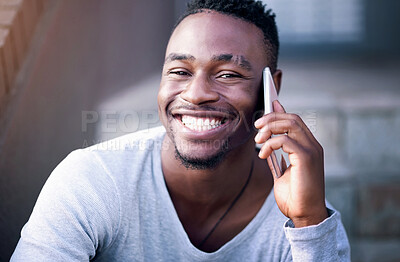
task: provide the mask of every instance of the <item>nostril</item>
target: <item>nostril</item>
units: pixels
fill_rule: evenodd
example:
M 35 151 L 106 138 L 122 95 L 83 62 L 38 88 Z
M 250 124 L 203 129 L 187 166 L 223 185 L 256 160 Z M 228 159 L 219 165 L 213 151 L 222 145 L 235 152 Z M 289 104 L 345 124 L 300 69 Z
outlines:
M 219 93 L 213 90 L 212 88 L 208 87 L 198 87 L 200 86 L 195 87 L 191 86 L 193 87 L 188 88 L 181 92 L 180 97 L 184 100 L 193 104 L 200 104 L 208 102 L 214 102 L 219 100 Z

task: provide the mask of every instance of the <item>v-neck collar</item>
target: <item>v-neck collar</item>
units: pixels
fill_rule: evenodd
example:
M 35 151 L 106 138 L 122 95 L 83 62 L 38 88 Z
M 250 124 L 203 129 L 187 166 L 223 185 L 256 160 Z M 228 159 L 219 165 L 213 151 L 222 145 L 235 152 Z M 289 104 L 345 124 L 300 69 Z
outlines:
M 168 191 L 162 170 L 161 159 L 161 152 L 153 152 L 154 156 L 153 161 L 154 178 L 160 194 L 160 198 L 166 208 L 169 217 L 168 221 L 172 222 L 171 228 L 177 229 L 176 235 L 181 247 L 181 251 L 184 252 L 192 258 L 204 259 L 211 260 L 223 257 L 227 253 L 234 248 L 237 247 L 257 230 L 261 225 L 275 203 L 273 192 L 273 187 L 266 198 L 262 206 L 253 219 L 247 224 L 245 228 L 241 231 L 232 239 L 226 243 L 216 251 L 208 253 L 199 249 L 192 244 L 180 220 Z

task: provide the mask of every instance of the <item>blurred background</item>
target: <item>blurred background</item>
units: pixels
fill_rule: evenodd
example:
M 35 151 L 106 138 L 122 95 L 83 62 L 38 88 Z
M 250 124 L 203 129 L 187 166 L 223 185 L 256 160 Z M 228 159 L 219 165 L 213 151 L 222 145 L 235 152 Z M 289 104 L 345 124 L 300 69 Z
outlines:
M 156 97 L 166 44 L 174 22 L 185 7 L 186 0 L 159 0 L 145 1 L 117 0 L 0 0 L 0 261 L 8 261 L 19 238 L 21 228 L 28 219 L 41 188 L 52 170 L 72 150 L 89 146 L 129 132 L 158 125 Z M 325 149 L 327 198 L 340 212 L 351 242 L 353 261 L 400 261 L 400 137 L 400 1 L 394 0 L 263 0 L 275 11 L 282 44 L 279 66 L 285 74 L 280 99 L 288 111 L 300 114 Z

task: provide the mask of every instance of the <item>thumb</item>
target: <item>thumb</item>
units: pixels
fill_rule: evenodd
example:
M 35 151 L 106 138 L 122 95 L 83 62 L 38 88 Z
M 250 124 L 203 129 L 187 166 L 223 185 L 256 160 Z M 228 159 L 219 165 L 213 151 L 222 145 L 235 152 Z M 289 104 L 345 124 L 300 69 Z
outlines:
M 278 100 L 274 100 L 273 103 L 273 111 L 275 112 L 286 113 L 285 109 L 283 107 Z

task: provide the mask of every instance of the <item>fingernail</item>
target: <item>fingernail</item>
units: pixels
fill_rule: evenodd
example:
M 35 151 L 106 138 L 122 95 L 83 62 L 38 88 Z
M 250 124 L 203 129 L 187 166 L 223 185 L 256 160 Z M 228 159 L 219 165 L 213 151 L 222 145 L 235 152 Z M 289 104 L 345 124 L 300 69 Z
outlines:
M 262 152 L 262 148 L 258 154 L 258 157 L 261 158 Z
M 261 120 L 259 119 L 255 121 L 254 125 L 257 127 L 261 122 Z
M 257 142 L 260 138 L 261 134 L 260 133 L 256 133 L 258 134 L 256 135 L 254 140 Z

